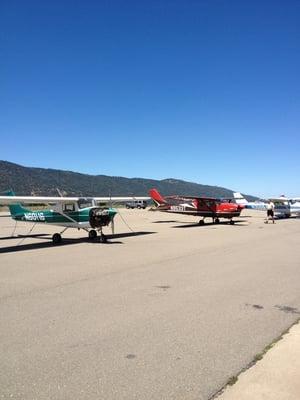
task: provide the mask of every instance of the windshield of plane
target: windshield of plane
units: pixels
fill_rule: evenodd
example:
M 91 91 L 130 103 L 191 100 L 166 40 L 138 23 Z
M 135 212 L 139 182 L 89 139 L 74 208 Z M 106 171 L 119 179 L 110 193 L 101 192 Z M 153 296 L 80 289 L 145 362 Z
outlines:
M 75 211 L 75 204 L 73 203 L 67 203 L 63 205 L 63 211 L 66 212 L 71 212 Z
M 91 207 L 93 206 L 93 199 L 89 198 L 80 198 L 78 201 L 78 208 L 81 209 Z

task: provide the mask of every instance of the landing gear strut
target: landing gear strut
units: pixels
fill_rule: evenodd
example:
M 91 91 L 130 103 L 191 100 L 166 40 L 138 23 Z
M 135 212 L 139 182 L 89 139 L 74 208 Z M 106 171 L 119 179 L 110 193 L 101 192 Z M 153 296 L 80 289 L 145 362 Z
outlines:
M 105 243 L 107 242 L 107 238 L 104 234 L 102 230 L 102 226 L 100 227 L 100 231 L 99 242 L 101 243 Z

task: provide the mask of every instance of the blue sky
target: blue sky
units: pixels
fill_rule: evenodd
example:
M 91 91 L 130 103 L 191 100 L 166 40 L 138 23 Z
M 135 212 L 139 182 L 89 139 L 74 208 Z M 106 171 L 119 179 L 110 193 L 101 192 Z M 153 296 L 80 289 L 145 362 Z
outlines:
M 1 135 L 0 158 L 24 165 L 71 170 L 88 173 L 160 179 L 172 177 L 201 183 L 222 186 L 263 197 L 284 194 L 292 196 L 300 195 L 300 164 L 299 160 L 300 138 L 300 77 L 300 1 L 224 1 L 213 0 L 199 1 L 156 0 L 148 1 L 26 1 L 2 0 L 0 8 L 1 39 L 0 90 L 0 123 Z

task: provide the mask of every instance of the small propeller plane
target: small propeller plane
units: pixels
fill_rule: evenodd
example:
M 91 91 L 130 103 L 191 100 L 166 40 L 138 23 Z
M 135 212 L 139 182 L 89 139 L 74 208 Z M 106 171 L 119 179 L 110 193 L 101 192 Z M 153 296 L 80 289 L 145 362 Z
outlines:
M 48 197 L 26 196 L 15 196 L 14 191 L 7 191 L 5 196 L 0 196 L 0 205 L 8 205 L 12 219 L 18 221 L 22 221 L 61 226 L 65 228 L 59 233 L 53 233 L 52 240 L 54 244 L 59 244 L 62 240 L 62 234 L 69 228 L 83 229 L 87 232 L 90 239 L 96 239 L 98 231 L 100 234 L 100 242 L 106 242 L 107 239 L 103 232 L 103 227 L 110 225 L 114 234 L 114 218 L 117 213 L 117 209 L 110 207 L 100 207 L 98 203 L 125 202 L 135 200 L 148 200 L 150 197 L 90 197 L 86 198 L 80 197 Z M 32 210 L 23 207 L 23 205 L 43 204 L 48 205 L 50 209 Z
M 296 198 L 290 198 L 289 200 L 290 206 L 290 210 L 292 215 L 300 216 L 300 198 L 298 197 Z
M 284 214 L 285 217 L 296 216 L 300 216 L 300 198 L 287 198 L 286 196 L 282 195 L 280 197 L 269 199 L 274 202 L 275 206 L 275 214 L 278 210 L 279 213 Z
M 199 225 L 204 225 L 205 221 L 204 220 L 208 217 L 212 218 L 213 222 L 217 224 L 220 222 L 220 218 L 224 218 L 229 219 L 230 224 L 234 224 L 233 217 L 238 217 L 244 207 L 230 201 L 233 199 L 221 199 L 205 197 L 185 196 L 170 196 L 164 197 L 155 189 L 150 189 L 149 194 L 157 206 L 156 210 L 170 213 L 185 214 L 203 217 L 199 222 Z
M 267 203 L 263 201 L 258 201 L 250 202 L 244 198 L 244 197 L 241 193 L 237 192 L 234 192 L 233 195 L 236 203 L 244 206 L 244 208 L 258 210 L 262 211 L 266 211 L 267 209 Z
M 280 218 L 288 218 L 292 215 L 300 215 L 300 203 L 299 198 L 287 198 L 283 195 L 277 198 L 273 197 L 268 199 L 268 200 L 273 202 L 275 206 L 275 215 Z M 237 192 L 233 194 L 236 202 L 236 203 L 242 205 L 248 209 L 252 209 L 262 211 L 266 211 L 268 203 L 261 201 L 253 202 L 249 202 L 245 199 L 241 193 Z

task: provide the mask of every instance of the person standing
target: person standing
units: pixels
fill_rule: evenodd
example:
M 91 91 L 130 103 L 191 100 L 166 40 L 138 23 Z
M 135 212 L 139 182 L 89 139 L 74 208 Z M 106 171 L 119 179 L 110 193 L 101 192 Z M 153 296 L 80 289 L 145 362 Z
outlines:
M 275 222 L 274 217 L 274 212 L 275 206 L 273 202 L 271 201 L 269 201 L 267 205 L 267 218 L 265 222 L 266 223 L 268 223 L 269 219 L 271 219 L 274 225 Z

